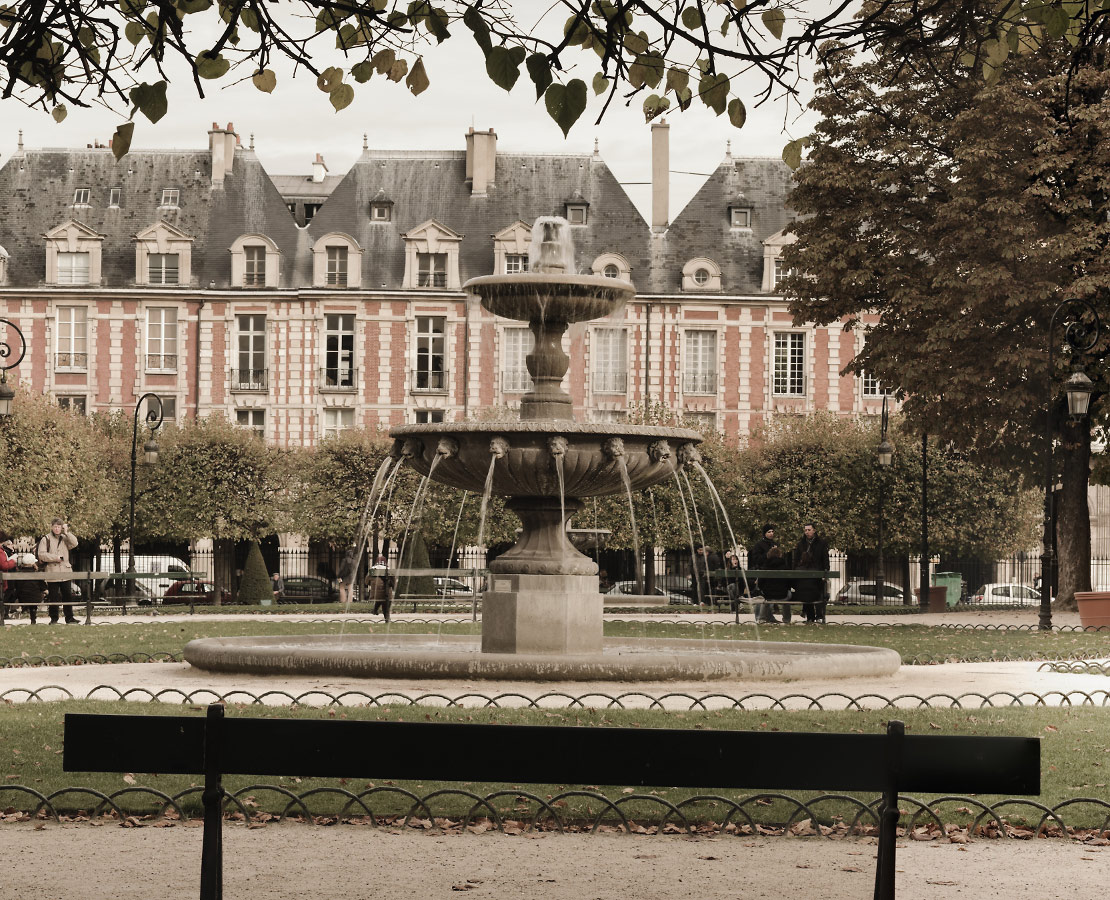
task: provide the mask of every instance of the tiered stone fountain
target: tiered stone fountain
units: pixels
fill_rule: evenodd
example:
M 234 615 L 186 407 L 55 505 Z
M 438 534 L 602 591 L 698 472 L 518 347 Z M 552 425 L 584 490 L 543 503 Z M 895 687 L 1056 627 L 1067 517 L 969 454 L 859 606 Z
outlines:
M 561 344 L 568 325 L 617 314 L 635 293 L 631 282 L 574 273 L 573 250 L 565 220 L 543 218 L 535 223 L 529 273 L 478 277 L 465 284 L 493 314 L 528 323 L 536 342 L 526 362 L 535 387 L 522 400 L 520 422 L 411 424 L 393 429 L 393 456 L 436 481 L 483 495 L 489 485 L 521 519 L 522 531 L 514 547 L 490 564 L 490 589 L 483 594 L 481 647 L 470 637 L 411 635 L 334 636 L 202 639 L 186 645 L 185 660 L 201 668 L 228 671 L 376 676 L 509 678 L 539 680 L 791 679 L 811 676 L 888 674 L 899 667 L 896 652 L 874 648 L 790 643 L 645 639 L 604 642 L 602 638 L 602 604 L 596 563 L 569 542 L 565 525 L 585 498 L 639 490 L 673 477 L 677 469 L 696 457 L 699 432 L 675 427 L 575 423 L 570 399 L 560 386 L 570 362 Z

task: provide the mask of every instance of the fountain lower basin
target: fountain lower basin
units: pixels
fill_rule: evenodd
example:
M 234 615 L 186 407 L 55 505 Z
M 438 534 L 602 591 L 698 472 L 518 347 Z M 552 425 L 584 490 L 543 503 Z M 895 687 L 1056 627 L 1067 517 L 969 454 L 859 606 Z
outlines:
M 474 679 L 534 681 L 606 681 L 629 682 L 672 681 L 790 681 L 811 678 L 843 678 L 891 675 L 899 669 L 900 656 L 891 649 L 848 645 L 791 643 L 782 642 L 645 639 L 611 639 L 601 651 L 575 654 L 481 653 L 478 637 L 451 635 L 309 635 L 297 636 L 203 638 L 189 642 L 184 649 L 184 660 L 203 670 L 264 675 L 309 675 L 345 678 Z

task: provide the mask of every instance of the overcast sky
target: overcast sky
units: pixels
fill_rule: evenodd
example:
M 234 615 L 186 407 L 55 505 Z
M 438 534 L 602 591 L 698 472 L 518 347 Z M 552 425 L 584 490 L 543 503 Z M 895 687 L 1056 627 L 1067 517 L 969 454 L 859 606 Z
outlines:
M 249 81 L 222 89 L 218 83 L 204 82 L 207 98 L 200 100 L 188 78 L 171 81 L 169 113 L 155 126 L 138 113 L 133 148 L 196 148 L 206 146 L 211 122 L 233 122 L 246 147 L 253 133 L 257 155 L 270 174 L 308 174 L 316 152 L 323 155 L 331 174 L 344 174 L 361 151 L 364 133 L 371 149 L 462 150 L 467 128 L 495 129 L 501 150 L 592 153 L 596 137 L 603 157 L 647 219 L 650 214 L 650 187 L 634 183 L 650 181 L 650 127 L 644 123 L 639 96 L 627 107 L 613 103 L 600 126 L 593 123 L 601 109 L 600 98 L 591 98 L 590 106 L 566 139 L 535 98 L 535 90 L 524 72 L 511 94 L 497 87 L 486 77 L 482 55 L 461 25 L 460 33 L 424 56 L 431 87 L 416 98 L 403 86 L 376 75 L 364 85 L 355 85 L 356 100 L 337 114 L 308 72 L 295 78 L 278 68 L 278 88 L 270 95 L 257 91 Z M 737 131 L 724 116 L 716 117 L 696 99 L 689 111 L 669 114 L 671 146 L 671 215 L 672 219 L 724 157 L 730 139 L 734 156 L 779 157 L 786 141 L 809 133 L 813 118 L 780 101 L 754 108 L 754 95 L 763 84 L 751 79 L 740 93 L 749 111 L 746 127 Z M 82 147 L 96 140 L 106 143 L 123 116 L 101 108 L 83 110 L 70 105 L 68 118 L 59 125 L 47 114 L 10 99 L 0 101 L 0 161 L 6 160 L 17 148 L 17 132 L 22 129 L 25 148 Z M 570 73 L 590 83 L 593 69 Z M 154 82 L 155 71 L 141 76 Z

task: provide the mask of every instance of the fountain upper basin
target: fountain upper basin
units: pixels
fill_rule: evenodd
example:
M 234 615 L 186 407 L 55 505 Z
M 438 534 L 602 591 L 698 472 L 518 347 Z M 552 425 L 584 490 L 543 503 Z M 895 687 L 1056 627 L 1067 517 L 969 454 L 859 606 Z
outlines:
M 493 471 L 492 493 L 514 497 L 557 497 L 561 494 L 555 455 L 562 455 L 563 492 L 566 497 L 604 496 L 624 491 L 618 456 L 623 453 L 632 491 L 645 488 L 671 477 L 681 455 L 704 439 L 696 430 L 675 427 L 540 421 L 517 422 L 440 423 L 400 426 L 390 430 L 396 440 L 394 452 L 405 457 L 418 472 L 427 476 L 439 451 L 447 449 L 436 464 L 434 480 L 465 490 L 482 494 L 493 455 L 500 454 Z
M 620 311 L 636 291 L 630 282 L 602 276 L 536 272 L 507 275 L 480 276 L 467 281 L 463 288 L 481 296 L 483 306 L 493 314 L 520 321 L 539 321 L 573 323 L 606 317 Z

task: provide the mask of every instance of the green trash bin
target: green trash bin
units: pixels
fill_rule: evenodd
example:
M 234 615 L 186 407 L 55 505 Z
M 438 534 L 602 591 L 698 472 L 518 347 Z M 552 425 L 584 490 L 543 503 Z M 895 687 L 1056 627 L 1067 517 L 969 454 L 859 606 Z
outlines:
M 962 577 L 961 573 L 955 572 L 936 572 L 933 576 L 933 586 L 946 588 L 946 605 L 950 608 L 955 607 L 960 601 L 962 590 Z

